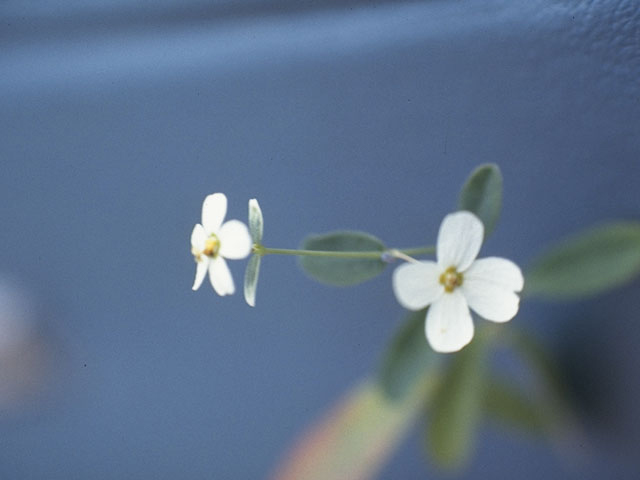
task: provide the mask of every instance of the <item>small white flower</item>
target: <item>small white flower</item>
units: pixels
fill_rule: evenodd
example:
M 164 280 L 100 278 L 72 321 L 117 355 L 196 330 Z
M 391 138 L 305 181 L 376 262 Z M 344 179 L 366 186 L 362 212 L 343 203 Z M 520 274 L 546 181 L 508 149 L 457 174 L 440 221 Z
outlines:
M 200 287 L 208 270 L 209 278 L 214 290 L 221 296 L 234 294 L 235 290 L 233 279 L 225 259 L 241 259 L 247 257 L 251 251 L 252 245 L 251 238 L 245 224 L 237 220 L 230 220 L 222 224 L 227 210 L 227 197 L 221 193 L 216 193 L 205 197 L 202 209 L 202 224 L 196 224 L 191 235 L 191 251 L 197 264 L 195 280 L 192 289 L 196 290 Z
M 437 261 L 418 261 L 401 265 L 394 271 L 392 283 L 395 295 L 401 305 L 410 310 L 419 310 L 430 305 L 426 316 L 425 333 L 432 348 L 439 352 L 456 352 L 470 342 L 474 334 L 474 327 L 469 307 L 482 317 L 493 322 L 506 322 L 515 316 L 519 307 L 519 298 L 516 292 L 522 291 L 524 280 L 520 268 L 514 263 L 504 258 L 492 257 L 476 259 L 483 241 L 484 229 L 482 222 L 471 212 L 461 211 L 446 216 L 440 226 L 436 251 Z

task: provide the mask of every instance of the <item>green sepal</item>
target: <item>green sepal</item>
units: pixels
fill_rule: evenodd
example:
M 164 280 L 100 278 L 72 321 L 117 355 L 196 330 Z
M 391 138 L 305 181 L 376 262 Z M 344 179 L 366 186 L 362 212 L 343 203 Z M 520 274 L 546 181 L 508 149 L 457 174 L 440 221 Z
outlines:
M 263 218 L 261 210 L 259 205 L 256 199 L 251 199 L 249 202 L 249 211 L 248 215 L 249 223 L 249 229 L 252 240 L 254 244 L 260 244 L 262 240 L 263 234 Z
M 259 254 L 255 254 L 250 257 L 245 271 L 244 284 L 244 296 L 247 303 L 248 304 L 253 307 L 255 306 L 255 301 L 257 285 L 261 261 L 261 257 Z

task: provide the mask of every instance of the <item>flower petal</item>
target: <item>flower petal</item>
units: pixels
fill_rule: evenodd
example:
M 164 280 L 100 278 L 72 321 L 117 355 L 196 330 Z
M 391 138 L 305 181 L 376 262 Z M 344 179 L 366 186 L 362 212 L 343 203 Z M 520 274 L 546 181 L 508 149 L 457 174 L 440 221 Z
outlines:
M 192 285 L 192 290 L 198 290 L 201 285 L 208 270 L 209 258 L 203 255 L 201 261 L 197 262 L 196 274 L 193 286 Z
M 469 307 L 485 319 L 496 322 L 505 322 L 513 318 L 517 313 L 519 306 L 519 297 L 511 290 L 503 287 L 495 283 L 480 279 L 469 278 L 465 275 L 461 288 Z
M 193 229 L 191 236 L 191 245 L 200 251 L 204 249 L 206 238 L 206 234 L 204 229 L 201 224 L 196 224 Z
M 483 241 L 484 231 L 484 227 L 482 223 L 473 213 L 466 211 L 460 211 L 447 215 L 440 226 L 437 243 L 437 257 L 438 263 L 443 270 L 453 266 L 459 271 L 462 272 L 470 266 L 477 256 Z
M 523 275 L 519 267 L 513 261 L 498 257 L 489 257 L 476 260 L 464 273 L 464 280 L 470 279 L 474 281 L 477 280 L 488 282 L 512 291 L 518 292 L 523 289 L 524 281 Z
M 225 260 L 220 256 L 211 261 L 209 267 L 209 278 L 212 286 L 216 292 L 221 296 L 230 295 L 235 292 L 235 288 L 232 276 Z
M 227 211 L 227 197 L 222 193 L 216 193 L 206 197 L 203 203 L 202 212 L 202 224 L 206 234 L 217 233 L 221 226 Z
M 448 353 L 458 351 L 470 342 L 474 334 L 474 327 L 470 312 L 466 302 L 458 288 L 450 293 L 446 293 L 431 305 L 427 313 L 425 329 L 427 338 L 432 348 L 438 352 Z
M 436 263 L 431 261 L 424 261 L 417 263 L 406 263 L 401 265 L 393 272 L 392 283 L 394 293 L 399 303 L 405 308 L 412 310 L 419 310 L 430 304 L 441 296 L 444 292 L 444 288 L 439 282 L 440 269 Z
M 252 243 L 250 235 L 246 225 L 238 220 L 231 220 L 224 223 L 221 228 L 218 235 L 220 242 L 220 255 L 226 258 L 233 259 L 241 259 L 247 257 L 251 251 Z

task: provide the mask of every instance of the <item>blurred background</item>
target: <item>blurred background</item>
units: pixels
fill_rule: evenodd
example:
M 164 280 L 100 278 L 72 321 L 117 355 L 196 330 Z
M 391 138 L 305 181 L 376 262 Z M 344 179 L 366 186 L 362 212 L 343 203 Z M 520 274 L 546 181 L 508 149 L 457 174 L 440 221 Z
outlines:
M 241 294 L 219 299 L 206 282 L 198 292 L 190 291 L 195 270 L 188 240 L 206 194 L 222 191 L 229 197 L 228 218 L 246 219 L 248 198 L 258 197 L 265 217 L 265 245 L 295 248 L 307 234 L 345 228 L 369 231 L 395 247 L 433 243 L 441 218 L 455 207 L 458 191 L 471 169 L 484 162 L 498 162 L 505 178 L 503 221 L 482 251 L 516 260 L 524 267 L 545 246 L 563 236 L 607 219 L 637 219 L 640 213 L 640 10 L 634 1 L 333 1 L 118 0 L 49 2 L 0 1 L 0 432 L 0 477 L 9 479 L 130 478 L 248 479 L 268 477 L 297 437 L 353 385 L 377 367 L 383 349 L 404 316 L 391 291 L 390 272 L 349 290 L 327 287 L 306 278 L 291 257 L 263 259 L 256 308 L 247 307 Z M 568 304 L 527 303 L 516 320 L 540 335 L 573 366 L 589 443 L 571 446 L 570 458 L 558 455 L 548 444 L 485 425 L 476 456 L 462 478 L 638 478 L 640 430 L 640 280 L 625 287 L 587 302 Z M 381 474 L 381 478 L 436 479 L 442 474 L 423 458 L 422 425 L 418 425 Z M 246 261 L 231 262 L 236 285 L 240 287 Z

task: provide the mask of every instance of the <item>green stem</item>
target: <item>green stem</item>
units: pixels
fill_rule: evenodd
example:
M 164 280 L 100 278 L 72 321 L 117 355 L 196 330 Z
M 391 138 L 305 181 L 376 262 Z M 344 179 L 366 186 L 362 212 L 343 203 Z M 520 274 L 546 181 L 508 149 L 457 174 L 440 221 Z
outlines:
M 262 256 L 270 254 L 284 255 L 305 256 L 340 258 L 350 258 L 379 259 L 385 251 L 392 252 L 394 249 L 382 251 L 328 251 L 312 250 L 290 249 L 271 248 L 260 245 L 254 245 L 254 252 Z M 436 247 L 429 246 L 405 249 L 396 249 L 400 252 L 406 255 L 418 255 L 434 253 Z
M 425 246 L 423 247 L 415 247 L 413 248 L 397 249 L 402 253 L 406 255 L 413 256 L 431 254 L 435 254 L 436 250 L 435 246 Z

